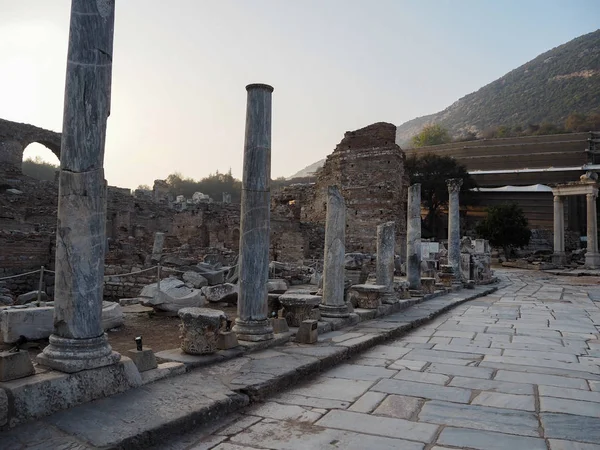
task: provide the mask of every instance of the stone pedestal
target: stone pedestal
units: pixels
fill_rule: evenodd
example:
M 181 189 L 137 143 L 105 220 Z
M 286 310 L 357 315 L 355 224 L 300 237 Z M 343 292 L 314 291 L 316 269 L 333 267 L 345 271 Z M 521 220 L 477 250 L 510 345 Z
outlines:
M 4 382 L 29 376 L 35 374 L 35 370 L 29 356 L 29 353 L 25 350 L 20 350 L 15 352 L 6 351 L 0 352 L 0 382 Z
M 386 286 L 386 291 L 381 300 L 384 303 L 392 304 L 398 301 L 393 290 L 393 286 L 395 266 L 395 246 L 396 242 L 395 231 L 395 222 L 387 222 L 377 227 L 377 255 L 376 278 L 376 284 Z
M 242 188 L 240 228 L 239 281 L 238 314 L 233 330 L 240 340 L 253 341 L 261 341 L 273 339 L 273 332 L 267 316 L 269 258 L 270 209 L 271 135 L 271 104 L 273 87 L 262 84 L 252 84 L 247 86 L 247 106 Z
M 552 259 L 553 263 L 559 266 L 563 266 L 566 264 L 566 260 L 564 238 L 564 197 L 555 194 L 554 199 L 554 251 Z
M 114 2 L 90 2 L 82 0 L 73 0 L 70 21 L 61 152 L 61 169 L 59 175 L 58 219 L 56 238 L 54 332 L 49 338 L 50 343 L 38 357 L 39 364 L 70 373 L 115 364 L 121 356 L 112 350 L 101 326 L 105 248 L 106 244 L 106 184 L 103 167 L 106 127 L 110 106 L 114 13 Z
M 311 319 L 311 311 L 319 305 L 321 301 L 321 297 L 312 295 L 300 294 L 282 294 L 279 299 L 284 309 L 285 319 L 289 326 L 299 327 L 301 322 L 305 320 Z
M 447 288 L 451 288 L 455 279 L 454 268 L 450 265 L 440 265 L 440 269 L 441 271 L 438 275 L 443 286 Z
M 345 241 L 346 211 L 344 199 L 336 186 L 329 186 L 328 191 L 328 197 L 326 217 L 325 244 L 323 278 L 323 296 L 320 308 L 322 316 L 326 318 L 344 318 L 350 316 L 344 297 L 344 275 Z
M 318 342 L 318 322 L 314 320 L 306 320 L 301 323 L 298 331 L 296 335 L 296 342 L 301 343 L 308 344 L 312 344 Z
M 273 318 L 269 320 L 275 334 L 284 333 L 289 332 L 289 327 L 287 322 L 285 318 Z
M 139 372 L 142 372 L 157 368 L 157 362 L 154 353 L 151 348 L 143 347 L 141 351 L 136 349 L 128 350 L 126 355 L 133 361 L 137 368 Z
M 446 180 L 449 194 L 448 211 L 448 262 L 453 268 L 454 274 L 457 280 L 460 280 L 461 276 L 460 265 L 460 216 L 459 193 L 463 183 L 463 179 L 458 178 Z
M 197 355 L 214 353 L 218 348 L 219 333 L 226 327 L 226 315 L 221 311 L 205 308 L 198 308 L 192 307 L 179 310 L 178 314 L 182 321 L 180 328 L 181 348 L 185 353 Z
M 352 304 L 356 304 L 358 308 L 371 309 L 376 309 L 382 305 L 382 297 L 388 292 L 388 287 L 383 285 L 375 285 L 363 284 L 361 285 L 355 285 L 350 288 L 348 296 Z
M 221 331 L 218 336 L 217 343 L 217 348 L 220 350 L 226 350 L 240 346 L 237 339 L 237 335 L 233 332 L 229 331 Z
M 407 279 L 410 289 L 417 290 L 421 288 L 420 278 L 421 266 L 421 184 L 415 184 L 409 187 L 408 192 L 407 223 Z

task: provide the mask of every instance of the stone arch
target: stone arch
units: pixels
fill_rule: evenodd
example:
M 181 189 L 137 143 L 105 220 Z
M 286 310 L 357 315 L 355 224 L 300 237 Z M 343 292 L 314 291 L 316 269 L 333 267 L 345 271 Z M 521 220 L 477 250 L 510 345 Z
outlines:
M 60 161 L 61 147 L 61 134 L 56 132 L 36 127 L 32 125 L 8 121 L 0 118 L 0 165 L 5 165 L 14 166 L 20 173 L 25 148 L 32 143 L 38 143 L 46 147 L 54 153 Z

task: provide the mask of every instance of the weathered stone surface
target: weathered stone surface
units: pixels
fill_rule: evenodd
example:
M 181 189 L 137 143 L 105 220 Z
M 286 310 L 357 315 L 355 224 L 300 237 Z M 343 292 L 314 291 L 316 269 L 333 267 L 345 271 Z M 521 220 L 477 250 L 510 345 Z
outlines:
M 388 395 L 373 413 L 376 415 L 382 415 L 402 419 L 410 419 L 420 408 L 423 402 L 417 398 L 397 395 Z
M 377 255 L 376 278 L 376 284 L 383 285 L 391 289 L 393 283 L 394 273 L 394 265 L 396 238 L 395 235 L 395 222 L 387 222 L 377 226 Z
M 323 272 L 323 299 L 320 308 L 322 317 L 340 318 L 348 317 L 348 312 L 344 297 L 344 275 L 345 243 L 346 209 L 344 199 L 339 190 L 336 186 L 330 186 L 328 190 L 327 215 L 325 235 L 324 267 Z
M 230 331 L 221 331 L 218 336 L 217 347 L 220 350 L 227 350 L 239 346 L 236 334 Z
M 317 342 L 318 338 L 318 322 L 315 320 L 305 320 L 300 323 L 298 331 L 296 335 L 296 342 L 307 344 L 313 344 Z
M 431 384 L 389 379 L 385 379 L 378 382 L 373 388 L 375 391 L 401 395 L 447 401 L 459 403 L 468 403 L 470 398 L 471 392 L 470 390 L 458 388 L 435 385 Z
M 184 282 L 190 285 L 194 288 L 198 289 L 208 285 L 208 281 L 205 277 L 198 273 L 194 271 L 186 271 L 182 276 Z
M 287 282 L 283 279 L 269 279 L 267 283 L 267 289 L 269 293 L 279 294 L 283 294 L 284 293 L 288 290 L 288 286 Z
M 194 355 L 210 354 L 216 352 L 218 348 L 217 346 L 219 333 L 226 326 L 226 315 L 221 311 L 204 308 L 182 308 L 178 314 L 182 321 L 180 326 L 181 336 L 181 349 L 186 353 Z
M 36 301 L 37 301 L 38 297 L 38 291 L 32 291 L 27 293 L 19 295 L 14 303 L 14 304 L 19 305 L 21 305 Z M 48 297 L 46 293 L 42 291 L 41 293 L 40 291 L 40 301 L 47 301 Z
M 446 180 L 449 192 L 448 211 L 448 264 L 452 266 L 456 278 L 461 278 L 460 261 L 461 261 L 460 246 L 460 216 L 459 193 L 464 180 L 460 178 Z
M 195 266 L 192 266 L 189 268 L 198 273 L 208 281 L 208 285 L 212 286 L 224 283 L 226 270 L 224 269 L 215 269 L 212 265 L 205 263 L 200 263 Z
M 407 278 L 410 289 L 419 290 L 421 287 L 420 277 L 421 267 L 421 184 L 415 184 L 409 187 L 408 192 L 407 223 Z
M 448 427 L 443 430 L 438 439 L 438 443 L 444 445 L 451 445 L 457 447 L 466 447 L 481 450 L 513 450 L 517 449 L 538 450 L 548 450 L 544 440 L 538 438 L 518 436 L 494 432 L 486 431 L 474 430 L 466 428 L 454 428 Z
M 435 291 L 435 286 L 436 282 L 435 278 L 428 277 L 425 277 L 421 278 L 421 287 L 423 294 L 433 294 Z
M 518 410 L 531 411 L 531 412 L 535 411 L 535 403 L 533 395 L 518 395 L 490 392 L 481 392 L 470 404 L 501 408 L 514 409 Z
M 144 372 L 149 370 L 154 369 L 158 366 L 154 353 L 151 348 L 145 347 L 141 350 L 134 349 L 128 350 L 126 356 L 130 358 L 133 362 L 137 368 L 139 372 Z
M 384 285 L 358 284 L 351 287 L 348 292 L 348 300 L 353 304 L 360 308 L 369 309 L 375 309 L 382 305 L 382 299 L 385 293 L 389 291 L 388 287 Z
M 5 351 L 0 353 L 0 381 L 3 382 L 26 377 L 34 374 L 35 370 L 29 356 L 28 352 L 24 350 L 19 350 L 21 351 L 13 352 Z
M 279 301 L 284 309 L 284 316 L 289 326 L 299 327 L 303 321 L 311 319 L 311 311 L 319 305 L 322 297 L 308 294 L 290 294 L 286 293 L 279 296 Z
M 151 261 L 155 262 L 161 260 L 162 253 L 165 239 L 165 233 L 161 232 L 156 232 L 154 235 L 154 239 L 151 258 Z
M 222 302 L 229 303 L 237 303 L 239 290 L 239 285 L 236 285 L 228 283 L 212 286 L 206 286 L 201 289 L 202 293 L 207 300 L 212 303 L 218 303 Z
M 286 319 L 282 318 L 271 318 L 269 320 L 273 329 L 274 334 L 285 333 L 289 331 L 289 327 L 287 322 Z
M 175 278 L 169 278 L 160 281 L 160 290 L 156 282 L 143 288 L 139 295 L 142 305 L 155 308 L 157 310 L 163 311 L 176 312 L 183 308 L 190 307 L 202 307 L 206 302 L 201 290 L 193 289 L 186 286 L 184 282 Z
M 2 427 L 7 424 L 8 420 L 8 398 L 5 390 L 4 389 L 0 389 L 0 427 Z
M 343 364 L 328 371 L 326 376 L 334 378 L 341 378 L 353 380 L 377 381 L 383 378 L 390 378 L 396 374 L 396 371 L 380 367 L 367 366 L 356 364 Z
M 362 396 L 347 409 L 350 411 L 364 413 L 371 413 L 382 401 L 386 396 L 386 394 L 374 392 L 367 392 Z
M 238 316 L 233 330 L 237 333 L 239 339 L 251 341 L 263 341 L 273 339 L 273 331 L 268 321 L 267 314 L 269 259 L 270 205 L 271 139 L 271 104 L 273 87 L 262 84 L 247 85 L 246 135 L 245 135 L 240 226 L 239 283 Z
M 541 423 L 544 429 L 544 434 L 546 438 L 552 438 L 569 440 L 581 442 L 596 443 L 600 442 L 600 418 L 596 417 L 576 416 L 576 415 L 553 413 L 540 413 Z

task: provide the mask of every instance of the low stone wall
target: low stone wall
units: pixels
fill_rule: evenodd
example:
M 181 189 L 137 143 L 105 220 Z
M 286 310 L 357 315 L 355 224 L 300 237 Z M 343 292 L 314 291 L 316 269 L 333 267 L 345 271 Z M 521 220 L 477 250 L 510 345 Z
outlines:
M 157 272 L 153 270 L 141 272 L 145 268 L 140 266 L 122 265 L 106 265 L 105 270 L 104 297 L 105 300 L 117 301 L 121 298 L 128 298 L 137 297 L 143 287 L 149 284 L 156 282 Z M 161 275 L 164 277 L 172 272 L 165 272 Z M 118 276 L 121 274 L 131 274 L 132 275 Z

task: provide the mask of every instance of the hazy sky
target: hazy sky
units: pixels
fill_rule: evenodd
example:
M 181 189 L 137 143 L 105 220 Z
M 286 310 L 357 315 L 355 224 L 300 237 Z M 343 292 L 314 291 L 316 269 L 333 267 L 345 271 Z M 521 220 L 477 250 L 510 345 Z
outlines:
M 235 177 L 241 177 L 247 83 L 259 82 L 273 85 L 272 177 L 288 176 L 330 153 L 346 132 L 381 120 L 398 124 L 437 111 L 549 49 L 598 28 L 600 0 L 161 0 L 117 0 L 114 47 L 112 105 L 108 124 L 105 169 L 110 185 L 134 188 L 177 171 L 194 179 L 231 168 Z M 0 117 L 61 131 L 70 0 L 0 0 Z M 25 155 L 49 157 L 49 150 L 32 143 Z

